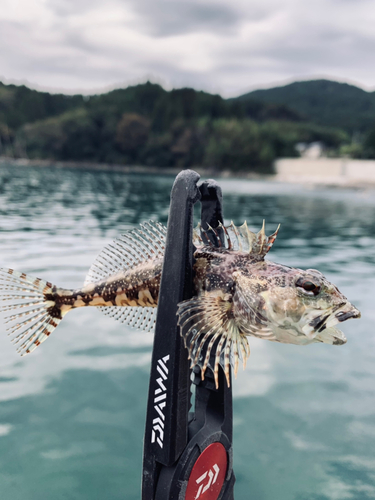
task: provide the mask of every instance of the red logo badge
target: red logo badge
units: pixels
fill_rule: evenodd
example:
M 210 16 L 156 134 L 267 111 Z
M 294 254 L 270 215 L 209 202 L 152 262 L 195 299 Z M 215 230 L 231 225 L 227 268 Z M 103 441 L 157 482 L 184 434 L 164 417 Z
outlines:
M 185 500 L 217 500 L 223 485 L 227 470 L 227 454 L 223 445 L 217 442 L 208 446 L 199 457 L 195 463 L 189 478 L 186 493 Z

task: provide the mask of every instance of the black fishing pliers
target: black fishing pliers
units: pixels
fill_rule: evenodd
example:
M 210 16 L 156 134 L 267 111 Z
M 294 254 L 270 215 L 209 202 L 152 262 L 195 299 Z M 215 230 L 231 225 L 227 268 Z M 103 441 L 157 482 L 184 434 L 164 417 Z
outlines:
M 151 367 L 144 445 L 142 488 L 142 500 L 233 500 L 233 490 L 235 479 L 233 470 L 232 431 L 232 393 L 226 382 L 223 370 L 219 370 L 219 389 L 215 388 L 212 370 L 206 370 L 205 379 L 201 380 L 200 369 L 197 365 L 191 371 L 186 349 L 177 324 L 177 304 L 192 297 L 193 285 L 193 208 L 196 201 L 201 201 L 201 226 L 205 231 L 209 226 L 217 230 L 206 233 L 214 246 L 219 246 L 218 238 L 223 239 L 220 226 L 223 222 L 221 189 L 215 181 L 204 181 L 198 188 L 199 174 L 187 169 L 178 175 L 172 188 L 163 271 L 162 275 Z

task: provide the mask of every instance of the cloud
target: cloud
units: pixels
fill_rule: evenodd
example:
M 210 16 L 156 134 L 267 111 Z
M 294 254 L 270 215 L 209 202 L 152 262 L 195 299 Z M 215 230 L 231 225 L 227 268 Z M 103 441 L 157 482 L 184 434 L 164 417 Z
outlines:
M 94 10 L 97 6 L 101 4 L 101 0 L 48 0 L 45 5 L 58 17 L 67 18 L 65 17 L 73 16 L 79 14 L 85 14 L 90 11 Z
M 220 0 L 110 0 L 104 3 L 98 0 L 18 0 L 17 5 L 11 0 L 4 0 L 0 14 L 0 57 L 1 77 L 11 81 L 23 79 L 38 87 L 92 92 L 107 86 L 118 86 L 154 78 L 171 87 L 191 86 L 228 96 L 236 95 L 256 87 L 270 85 L 277 81 L 325 76 L 343 80 L 353 80 L 364 86 L 373 87 L 375 80 L 373 57 L 375 46 L 375 10 L 370 0 L 317 0 L 312 4 L 298 0 L 238 1 Z
M 140 21 L 140 26 L 145 25 L 151 35 L 161 37 L 196 32 L 212 32 L 217 33 L 230 32 L 234 33 L 239 24 L 243 14 L 231 4 L 223 4 L 210 2 L 198 1 L 155 0 L 151 2 L 150 0 L 134 0 L 128 4 L 139 15 Z

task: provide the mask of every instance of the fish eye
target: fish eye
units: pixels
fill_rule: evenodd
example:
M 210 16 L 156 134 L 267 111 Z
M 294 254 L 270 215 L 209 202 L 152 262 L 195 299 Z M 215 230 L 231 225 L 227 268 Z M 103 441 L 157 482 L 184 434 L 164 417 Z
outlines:
M 299 288 L 300 288 L 309 295 L 313 295 L 315 296 L 319 294 L 321 290 L 321 286 L 308 279 L 301 277 L 296 281 L 295 285 Z

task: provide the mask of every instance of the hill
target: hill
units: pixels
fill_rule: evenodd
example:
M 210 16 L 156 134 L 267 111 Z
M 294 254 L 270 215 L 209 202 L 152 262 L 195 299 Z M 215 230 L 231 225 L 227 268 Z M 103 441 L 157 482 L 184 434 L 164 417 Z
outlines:
M 367 92 L 353 85 L 326 80 L 307 81 L 295 82 L 284 86 L 261 90 L 256 90 L 240 96 L 235 99 L 241 102 L 254 101 L 272 103 L 286 106 L 308 121 L 321 125 L 342 128 L 351 134 L 357 132 L 365 132 L 375 126 L 375 92 Z
M 159 85 L 149 82 L 92 96 L 52 94 L 29 89 L 24 86 L 0 84 L 0 155 L 32 158 L 146 165 L 158 167 L 176 166 L 181 168 L 199 165 L 218 169 L 270 171 L 275 157 L 298 155 L 295 146 L 298 142 L 322 141 L 332 153 L 349 141 L 348 134 L 340 127 L 327 127 L 306 118 L 284 103 L 267 102 L 256 98 L 243 98 L 226 100 L 219 96 L 189 88 L 175 89 L 167 91 Z
M 51 94 L 30 89 L 24 85 L 18 86 L 12 84 L 6 85 L 0 82 L 0 123 L 7 125 L 13 131 L 17 129 L 24 124 L 45 118 L 58 115 L 64 112 L 82 105 L 84 101 L 82 95 L 75 95 Z

